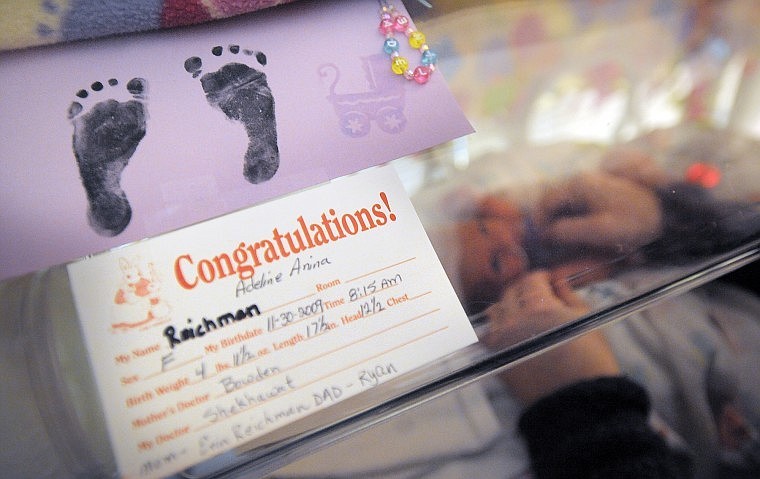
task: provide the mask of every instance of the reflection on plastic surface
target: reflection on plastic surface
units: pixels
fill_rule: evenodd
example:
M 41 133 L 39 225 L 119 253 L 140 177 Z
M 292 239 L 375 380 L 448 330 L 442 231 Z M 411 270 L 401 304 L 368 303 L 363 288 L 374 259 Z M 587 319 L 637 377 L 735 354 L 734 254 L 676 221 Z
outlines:
M 734 450 L 724 441 L 720 454 L 704 446 L 718 440 L 712 431 L 726 422 L 710 413 L 701 393 L 706 371 L 681 358 L 706 358 L 714 351 L 725 357 L 735 347 L 724 333 L 744 335 L 749 365 L 760 349 L 759 328 L 752 314 L 759 301 L 738 291 L 705 289 L 691 295 L 687 290 L 757 257 L 760 228 L 757 149 L 758 114 L 756 61 L 760 43 L 750 20 L 760 16 L 760 6 L 746 1 L 722 2 L 720 11 L 676 2 L 495 2 L 473 5 L 441 1 L 418 24 L 435 39 L 440 68 L 479 133 L 396 163 L 451 280 L 487 348 L 470 350 L 450 360 L 451 372 L 421 371 L 412 402 L 430 399 L 434 392 L 450 389 L 627 314 L 635 316 L 604 329 L 604 338 L 623 370 L 644 384 L 658 400 L 654 413 L 662 418 L 660 431 L 708 477 L 722 467 L 752 467 L 751 440 Z M 285 452 L 308 451 L 307 443 L 329 443 L 389 412 L 404 410 L 404 384 L 374 414 L 355 411 L 354 419 L 280 445 Z M 360 438 L 317 454 L 311 461 L 360 475 L 368 470 L 345 459 L 345 451 L 367 439 Z M 742 417 L 757 426 L 757 412 L 750 405 L 759 385 L 746 367 L 728 362 L 728 368 L 742 378 Z M 419 473 L 409 465 L 421 449 L 412 448 L 374 473 L 381 477 Z M 456 454 L 437 458 L 434 476 L 464 465 Z M 525 455 L 516 454 L 499 477 L 525 474 Z M 475 454 L 468 464 L 481 477 L 490 477 L 489 460 Z M 500 399 L 513 405 L 512 422 L 520 408 L 503 390 L 489 398 L 498 413 Z M 682 397 L 693 397 L 696 414 L 684 415 L 674 405 Z M 277 477 L 300 477 L 306 462 L 278 471 Z M 278 447 L 251 456 L 262 464 L 274 459 Z M 724 312 L 725 318 L 716 322 L 710 314 L 693 316 L 695 310 Z M 669 298 L 659 309 L 638 313 L 641 308 Z M 505 425 L 505 434 L 514 440 L 515 432 Z M 407 421 L 424 420 L 410 412 Z M 650 344 L 640 338 L 658 338 Z
M 410 407 L 485 376 L 611 321 L 604 334 L 623 370 L 650 390 L 669 438 L 696 457 L 695 468 L 711 478 L 717 470 L 751 468 L 756 446 L 758 381 L 755 369 L 760 353 L 757 297 L 715 285 L 688 292 L 692 288 L 759 257 L 760 247 L 758 140 L 760 136 L 760 43 L 757 32 L 760 5 L 750 0 L 722 2 L 712 18 L 698 19 L 689 2 L 631 1 L 611 2 L 492 2 L 446 12 L 450 2 L 440 1 L 420 25 L 437 43 L 441 70 L 479 133 L 395 163 L 456 290 L 476 321 L 483 343 L 426 369 L 404 383 L 390 382 L 352 403 L 262 441 L 253 451 L 240 451 L 190 471 L 204 477 L 220 470 L 220 476 L 262 475 Z M 499 419 L 519 415 L 520 404 L 499 410 L 498 400 L 513 400 L 502 389 L 488 398 Z M 414 416 L 414 408 L 401 425 L 425 429 L 426 421 L 440 421 L 443 414 Z M 345 453 L 327 451 L 319 463 L 347 467 Z M 454 455 L 434 458 L 444 471 L 460 466 L 460 448 Z M 725 437 L 719 426 L 739 424 L 744 437 Z M 525 455 L 512 461 L 511 478 L 524 473 Z M 398 476 L 410 469 L 393 469 L 388 461 L 378 475 Z M 396 466 L 424 451 L 412 448 L 395 459 Z M 479 477 L 486 477 L 488 459 L 480 458 L 474 464 Z M 277 471 L 278 476 L 299 477 L 298 467 Z M 682 411 L 681 398 L 688 398 L 693 409 Z M 516 432 L 506 426 L 504 434 L 514 439 Z M 492 393 L 485 382 L 474 385 Z

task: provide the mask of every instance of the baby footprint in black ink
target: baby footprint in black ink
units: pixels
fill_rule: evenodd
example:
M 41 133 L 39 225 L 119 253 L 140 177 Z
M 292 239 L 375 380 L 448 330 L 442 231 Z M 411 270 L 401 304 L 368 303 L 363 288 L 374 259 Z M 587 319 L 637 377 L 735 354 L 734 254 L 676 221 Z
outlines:
M 265 74 L 261 71 L 242 63 L 230 62 L 213 72 L 203 73 L 203 63 L 200 57 L 190 57 L 185 61 L 184 68 L 195 78 L 200 76 L 200 82 L 209 104 L 213 107 L 222 111 L 229 119 L 240 122 L 244 125 L 249 141 L 248 147 L 245 154 L 243 174 L 249 182 L 256 184 L 269 180 L 275 175 L 279 166 L 279 154 L 275 115 L 275 102 Z M 226 52 L 231 55 L 241 55 L 254 59 L 262 66 L 266 66 L 266 56 L 262 53 L 240 48 L 236 45 L 230 45 L 226 50 L 220 46 L 214 47 L 211 52 L 215 57 L 220 57 Z
M 109 79 L 106 86 L 100 82 L 94 82 L 90 87 L 91 92 L 83 89 L 76 94 L 81 100 L 74 101 L 69 108 L 68 117 L 74 125 L 73 142 L 73 150 L 79 169 L 80 176 L 88 199 L 88 221 L 94 231 L 103 236 L 116 236 L 124 230 L 131 220 L 132 210 L 125 193 L 120 185 L 121 175 L 146 132 L 146 122 L 147 112 L 142 100 L 146 98 L 147 83 L 144 79 L 134 78 L 125 85 L 132 98 L 124 102 L 108 99 L 97 102 L 86 113 L 81 102 L 92 94 L 106 93 L 105 89 L 117 87 L 120 83 L 115 79 Z

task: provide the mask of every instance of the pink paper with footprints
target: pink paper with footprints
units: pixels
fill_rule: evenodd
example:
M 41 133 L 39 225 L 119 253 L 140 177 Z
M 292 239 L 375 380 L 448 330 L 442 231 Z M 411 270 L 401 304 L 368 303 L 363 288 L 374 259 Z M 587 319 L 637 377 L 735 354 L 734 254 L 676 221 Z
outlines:
M 423 86 L 391 73 L 387 55 L 382 51 L 383 36 L 378 33 L 378 3 L 373 0 L 353 1 L 298 2 L 233 19 L 195 26 L 0 54 L 4 88 L 0 101 L 0 128 L 5 138 L 0 147 L 0 273 L 2 279 L 45 268 L 202 221 L 431 147 L 472 131 L 438 72 Z

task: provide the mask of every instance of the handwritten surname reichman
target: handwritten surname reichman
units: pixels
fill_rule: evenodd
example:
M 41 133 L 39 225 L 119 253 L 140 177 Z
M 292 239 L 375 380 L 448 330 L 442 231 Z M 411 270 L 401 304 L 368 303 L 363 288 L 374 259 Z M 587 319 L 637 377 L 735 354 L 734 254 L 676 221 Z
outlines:
M 309 411 L 311 406 L 307 404 L 302 404 L 298 404 L 285 406 L 275 411 L 262 411 L 259 418 L 247 424 L 235 424 L 230 428 L 236 441 L 240 442 L 257 437 L 262 431 L 275 426 L 280 422 L 293 417 L 297 417 Z
M 172 349 L 183 342 L 197 338 L 202 337 L 207 333 L 211 333 L 232 323 L 241 321 L 261 314 L 259 308 L 256 304 L 252 304 L 243 309 L 238 309 L 235 313 L 229 312 L 219 315 L 215 321 L 204 317 L 198 324 L 194 325 L 191 318 L 187 319 L 188 326 L 178 331 L 174 326 L 169 326 L 164 329 L 163 333 Z

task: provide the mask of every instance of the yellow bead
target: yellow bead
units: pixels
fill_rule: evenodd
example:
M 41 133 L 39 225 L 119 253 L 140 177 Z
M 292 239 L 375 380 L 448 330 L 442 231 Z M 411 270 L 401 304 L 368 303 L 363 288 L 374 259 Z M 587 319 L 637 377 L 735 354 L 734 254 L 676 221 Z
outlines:
M 417 49 L 425 45 L 426 41 L 426 37 L 422 32 L 418 31 L 413 31 L 409 36 L 409 43 L 411 47 Z
M 409 63 L 407 59 L 401 56 L 393 57 L 392 61 L 391 68 L 394 73 L 400 75 L 404 73 L 408 69 Z

